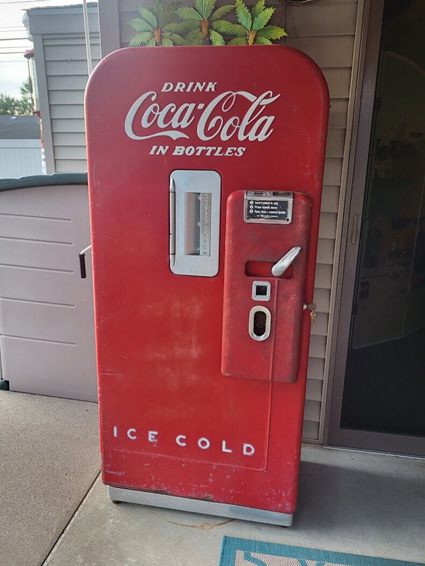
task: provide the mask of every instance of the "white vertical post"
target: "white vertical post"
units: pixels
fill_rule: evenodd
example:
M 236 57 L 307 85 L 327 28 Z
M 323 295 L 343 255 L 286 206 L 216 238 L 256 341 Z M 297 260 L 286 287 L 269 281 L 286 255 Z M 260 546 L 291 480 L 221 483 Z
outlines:
M 92 70 L 92 63 L 91 50 L 90 37 L 89 24 L 87 4 L 87 0 L 83 0 L 83 10 L 84 28 L 86 48 L 87 65 L 88 69 L 88 74 L 90 77 Z

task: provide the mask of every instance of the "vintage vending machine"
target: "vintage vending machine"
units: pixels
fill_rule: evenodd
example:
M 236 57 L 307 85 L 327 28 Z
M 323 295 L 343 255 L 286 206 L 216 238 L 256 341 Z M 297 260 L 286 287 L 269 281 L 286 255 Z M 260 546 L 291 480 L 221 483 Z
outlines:
M 281 46 L 133 48 L 119 50 L 103 59 L 90 78 L 86 96 L 86 110 L 102 463 L 103 480 L 112 499 L 290 526 L 295 511 L 311 317 L 314 313 L 313 292 L 329 98 L 324 78 L 315 64 L 301 52 Z

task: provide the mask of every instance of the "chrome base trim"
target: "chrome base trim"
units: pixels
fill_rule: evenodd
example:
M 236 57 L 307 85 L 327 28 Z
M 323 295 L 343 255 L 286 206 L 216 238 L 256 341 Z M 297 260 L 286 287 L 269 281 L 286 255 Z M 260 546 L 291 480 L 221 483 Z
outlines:
M 293 515 L 284 513 L 275 512 L 247 507 L 180 497 L 108 486 L 108 495 L 113 501 L 117 501 L 140 504 L 149 506 L 172 509 L 182 511 L 218 516 L 227 517 L 234 519 L 251 521 L 284 526 L 291 526 L 293 521 Z

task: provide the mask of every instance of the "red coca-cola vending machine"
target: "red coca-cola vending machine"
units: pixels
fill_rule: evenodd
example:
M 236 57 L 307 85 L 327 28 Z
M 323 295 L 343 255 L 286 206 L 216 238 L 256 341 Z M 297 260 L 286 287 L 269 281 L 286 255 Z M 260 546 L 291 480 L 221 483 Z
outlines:
M 328 93 L 324 78 L 315 64 L 301 52 L 281 46 L 137 48 L 119 50 L 105 58 L 91 75 L 86 96 L 86 111 L 103 481 L 112 499 L 290 526 L 295 511 L 310 330 L 328 108 Z

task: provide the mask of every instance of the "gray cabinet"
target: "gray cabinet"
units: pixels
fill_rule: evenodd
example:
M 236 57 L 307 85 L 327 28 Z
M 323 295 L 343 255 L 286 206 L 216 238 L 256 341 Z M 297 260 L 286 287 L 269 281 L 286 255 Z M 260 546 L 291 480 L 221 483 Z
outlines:
M 90 242 L 87 185 L 58 185 L 16 189 L 0 192 L 0 346 L 2 377 L 9 381 L 10 390 L 94 401 L 97 399 L 91 270 L 87 269 L 88 279 L 80 280 L 78 252 Z

